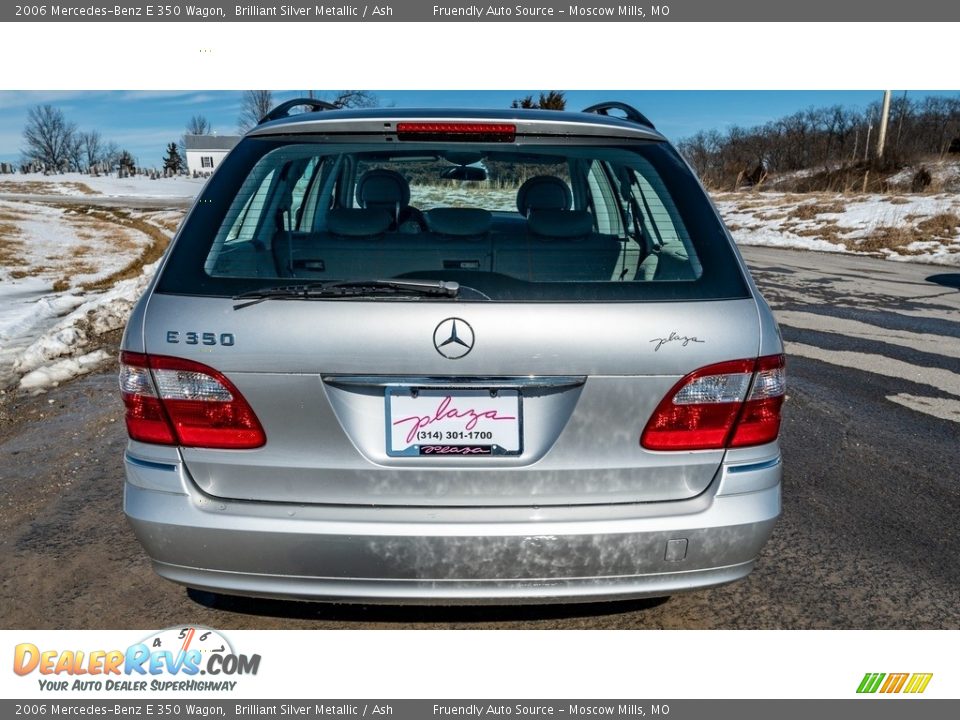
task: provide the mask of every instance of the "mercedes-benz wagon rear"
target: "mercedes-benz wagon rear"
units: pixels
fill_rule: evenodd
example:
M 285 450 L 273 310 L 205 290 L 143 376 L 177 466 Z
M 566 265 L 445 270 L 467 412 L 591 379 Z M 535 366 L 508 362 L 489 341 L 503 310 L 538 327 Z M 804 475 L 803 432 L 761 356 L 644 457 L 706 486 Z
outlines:
M 356 602 L 549 602 L 655 596 L 725 583 L 748 575 L 780 512 L 780 415 L 784 394 L 784 359 L 776 326 L 715 210 L 687 164 L 640 113 L 613 102 L 578 113 L 535 111 L 331 111 L 315 101 L 301 101 L 317 111 L 290 115 L 286 103 L 246 136 L 209 180 L 180 229 L 152 285 L 133 313 L 123 343 L 120 383 L 127 413 L 125 512 L 160 576 L 214 592 Z

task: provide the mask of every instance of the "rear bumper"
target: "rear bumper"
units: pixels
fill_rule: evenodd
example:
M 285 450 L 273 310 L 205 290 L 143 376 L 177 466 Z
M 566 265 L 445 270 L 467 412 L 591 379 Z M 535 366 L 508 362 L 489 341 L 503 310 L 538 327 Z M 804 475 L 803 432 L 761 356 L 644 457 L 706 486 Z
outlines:
M 136 534 L 162 577 L 192 587 L 218 592 L 280 598 L 344 602 L 449 604 L 577 602 L 658 596 L 729 583 L 748 575 L 780 512 L 780 458 L 724 469 L 705 494 L 687 501 L 620 505 L 543 508 L 386 508 L 343 506 L 304 506 L 228 501 L 205 496 L 195 489 L 181 464 L 132 458 L 128 452 L 124 508 Z

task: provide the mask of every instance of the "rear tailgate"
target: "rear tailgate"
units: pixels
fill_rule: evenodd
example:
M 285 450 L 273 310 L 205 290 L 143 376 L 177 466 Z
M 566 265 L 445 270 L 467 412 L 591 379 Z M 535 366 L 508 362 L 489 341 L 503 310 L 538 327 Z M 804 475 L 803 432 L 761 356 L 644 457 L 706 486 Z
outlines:
M 705 491 L 719 468 L 725 451 L 655 452 L 643 449 L 638 440 L 651 413 L 678 379 L 693 370 L 724 360 L 755 357 L 758 350 L 758 313 L 754 299 L 700 302 L 593 304 L 523 304 L 442 302 L 266 301 L 236 311 L 231 299 L 155 294 L 146 309 L 144 345 L 147 353 L 192 359 L 224 373 L 249 402 L 266 432 L 267 444 L 255 450 L 181 449 L 187 468 L 201 490 L 216 497 L 291 503 L 451 506 L 522 506 L 665 501 L 689 498 Z M 448 395 L 463 410 L 467 391 L 493 391 L 516 398 L 518 443 L 513 454 L 406 456 L 389 452 L 388 395 L 406 397 L 425 387 L 439 389 L 437 403 Z M 454 361 L 441 355 L 435 346 L 435 329 L 449 318 L 458 318 L 472 328 L 472 350 Z M 232 336 L 233 345 L 187 343 L 188 333 Z

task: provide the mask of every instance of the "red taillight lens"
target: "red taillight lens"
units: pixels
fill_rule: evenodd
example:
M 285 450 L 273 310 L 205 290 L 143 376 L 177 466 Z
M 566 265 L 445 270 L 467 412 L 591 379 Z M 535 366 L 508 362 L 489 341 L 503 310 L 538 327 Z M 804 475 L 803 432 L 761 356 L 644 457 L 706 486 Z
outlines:
M 250 449 L 262 446 L 266 441 L 264 432 L 252 409 L 233 384 L 222 374 L 202 364 L 183 359 L 123 352 L 121 356 L 120 386 L 126 408 L 126 422 L 129 436 L 135 440 L 149 443 L 221 449 Z
M 453 122 L 399 122 L 396 127 L 399 140 L 450 141 L 503 142 L 513 142 L 516 134 L 516 125 L 507 123 L 475 123 Z
M 785 359 L 783 355 L 762 357 L 758 359 L 752 387 L 730 443 L 731 448 L 761 444 L 773 441 L 778 436 L 781 422 L 781 409 L 785 395 Z
M 121 356 L 120 379 L 120 387 L 126 410 L 126 423 L 128 434 L 132 439 L 148 443 L 174 445 L 176 441 L 168 419 L 158 398 L 148 366 L 147 356 L 137 353 L 123 352 Z
M 779 433 L 781 408 L 785 391 L 784 378 L 784 356 L 776 355 L 757 359 L 730 361 L 702 368 L 686 376 L 675 385 L 657 407 L 641 435 L 640 443 L 645 448 L 653 450 L 701 450 L 762 444 L 774 440 Z

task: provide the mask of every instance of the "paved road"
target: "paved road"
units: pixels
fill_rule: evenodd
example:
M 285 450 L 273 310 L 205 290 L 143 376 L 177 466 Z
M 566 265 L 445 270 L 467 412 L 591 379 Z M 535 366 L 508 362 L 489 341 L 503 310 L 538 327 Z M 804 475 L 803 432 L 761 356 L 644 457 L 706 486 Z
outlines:
M 834 255 L 747 248 L 744 254 L 781 320 L 789 355 L 789 390 L 783 441 L 786 464 L 783 516 L 754 573 L 746 580 L 723 588 L 677 596 L 668 601 L 511 609 L 389 609 L 194 597 L 153 575 L 121 514 L 122 413 L 112 373 L 89 376 L 41 397 L 9 400 L 0 407 L 7 417 L 0 423 L 0 544 L 0 602 L 7 627 L 124 627 L 154 629 L 188 621 L 220 628 L 449 628 L 960 628 L 960 271 Z

